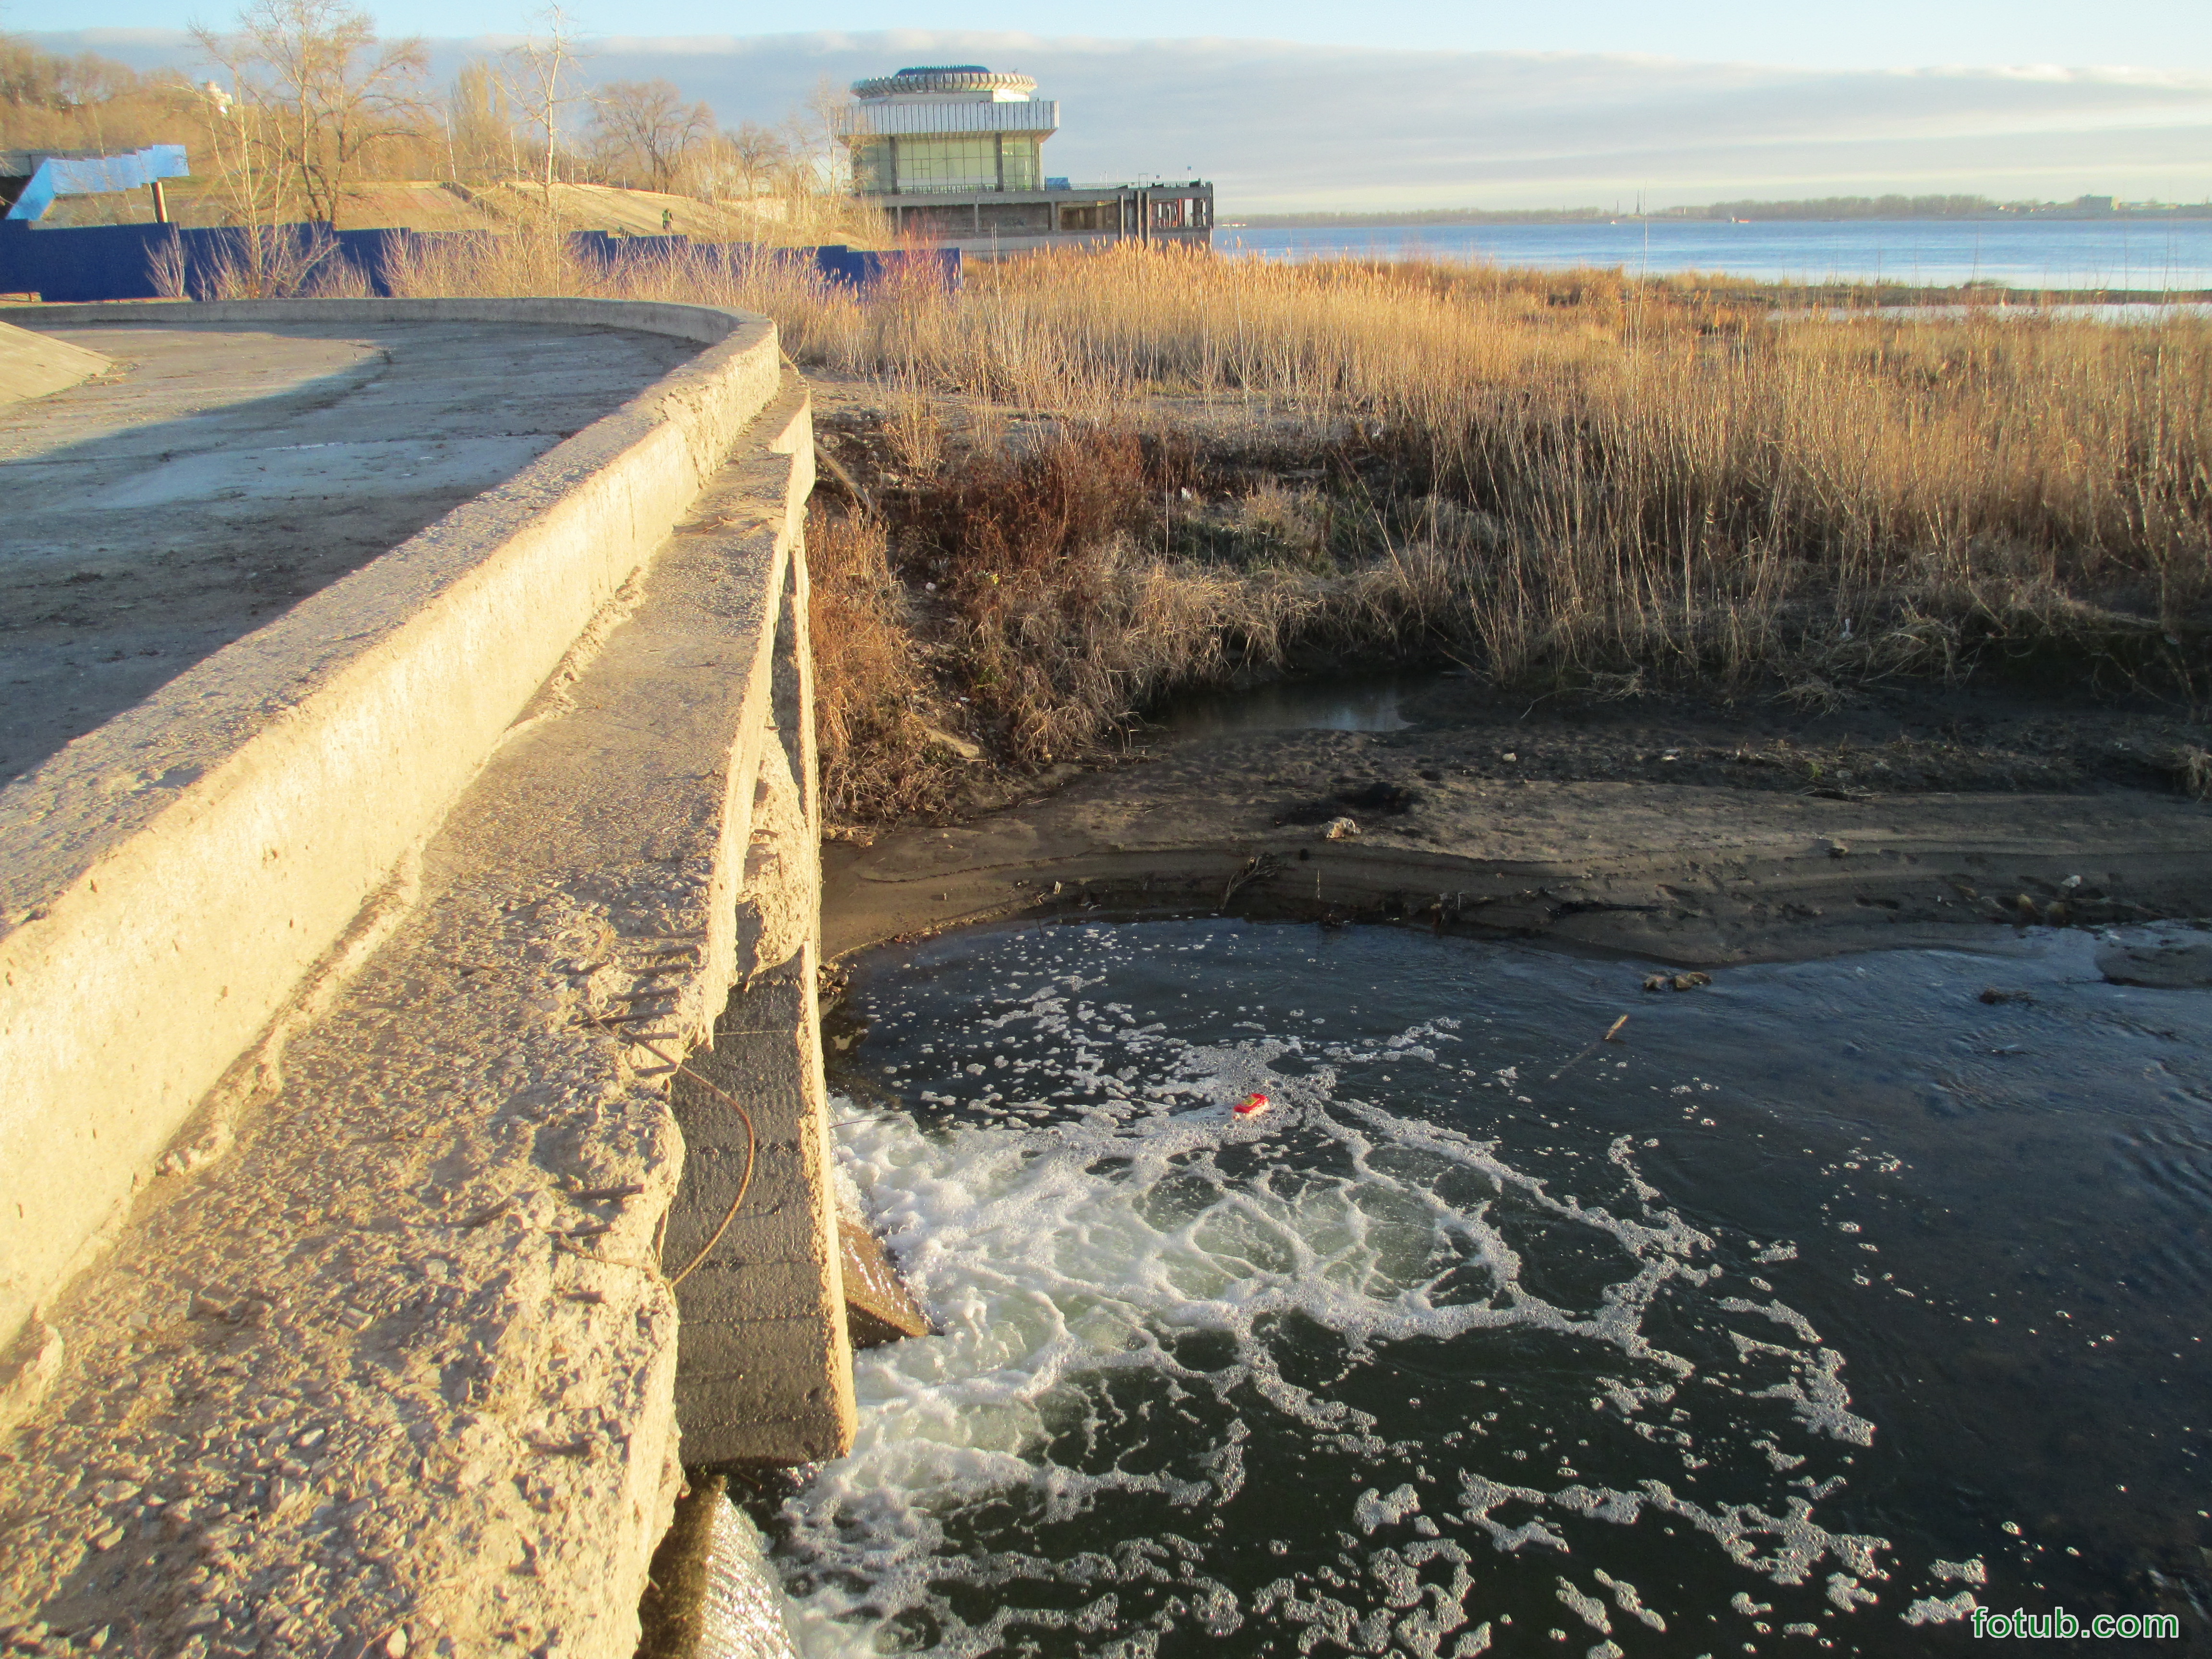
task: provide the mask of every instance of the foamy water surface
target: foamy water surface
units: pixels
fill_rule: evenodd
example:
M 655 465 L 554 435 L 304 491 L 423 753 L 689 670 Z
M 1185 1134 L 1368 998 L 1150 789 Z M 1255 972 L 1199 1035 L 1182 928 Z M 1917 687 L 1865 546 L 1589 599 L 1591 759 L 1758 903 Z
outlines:
M 2200 1332 L 2212 1277 L 2212 996 L 2103 984 L 2085 934 L 1990 935 L 1991 953 L 1912 952 L 1722 972 L 1707 989 L 1645 994 L 1639 965 L 1404 933 L 1209 921 L 987 930 L 878 953 L 855 983 L 866 1033 L 848 1057 L 838 1115 L 845 1172 L 945 1332 L 860 1355 L 860 1440 L 767 1517 L 805 1652 L 841 1654 L 1668 1654 L 1948 1650 L 1973 1605 L 2143 1612 L 2185 1601 L 2205 1543 L 2212 1373 Z M 1278 1104 L 1256 1121 L 1231 1121 L 1228 1103 L 1261 1088 Z

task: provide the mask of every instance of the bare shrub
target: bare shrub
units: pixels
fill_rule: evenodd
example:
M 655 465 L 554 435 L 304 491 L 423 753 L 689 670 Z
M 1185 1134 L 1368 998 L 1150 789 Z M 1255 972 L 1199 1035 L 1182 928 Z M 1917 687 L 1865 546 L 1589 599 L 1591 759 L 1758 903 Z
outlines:
M 1079 423 L 1056 426 L 1025 441 L 989 427 L 945 466 L 891 494 L 893 537 L 915 587 L 933 592 L 929 627 L 939 672 L 1006 757 L 1027 765 L 1089 753 L 1163 691 L 1252 665 L 1279 665 L 1290 639 L 1322 609 L 1319 596 L 1298 582 L 1255 580 L 1168 559 L 1149 538 L 1159 488 L 1155 462 L 1173 458 L 1155 446 L 1153 463 L 1134 431 Z
M 979 604 L 1011 582 L 1051 574 L 1054 586 L 1081 580 L 1085 553 L 1118 533 L 1133 530 L 1147 520 L 1150 490 L 1141 443 L 1130 430 L 1066 425 L 1026 447 L 1006 445 L 969 453 L 959 465 L 929 480 L 905 498 L 901 531 L 937 547 L 956 592 Z
M 344 254 L 342 246 L 325 226 L 243 226 L 225 231 L 221 250 L 196 288 L 201 299 L 221 300 L 316 297 L 366 297 L 373 291 L 364 276 Z M 182 253 L 176 261 L 179 287 L 184 284 Z
M 166 237 L 160 238 L 149 246 L 148 256 L 149 277 L 157 296 L 172 299 L 188 299 L 186 261 L 181 238 L 173 228 Z
M 1220 679 L 1239 665 L 1280 664 L 1287 641 L 1318 609 L 1314 595 L 1299 583 L 1253 581 L 1169 562 L 1121 537 L 1089 546 L 1079 557 L 1079 576 L 1054 583 L 1033 573 L 1025 578 L 967 588 L 948 634 L 955 670 L 1010 760 L 1029 765 L 1088 754 L 1161 694 L 1182 685 Z
M 927 387 L 907 375 L 892 375 L 878 383 L 878 394 L 885 413 L 884 429 L 895 459 L 907 475 L 925 477 L 938 472 L 945 459 L 945 429 L 937 407 Z
M 866 822 L 934 809 L 946 799 L 953 782 L 937 750 L 927 713 L 934 690 L 920 665 L 905 611 L 905 593 L 889 565 L 884 526 L 876 516 L 830 511 L 817 502 L 809 508 L 805 535 L 810 581 L 810 623 L 817 690 L 817 731 L 825 812 L 832 821 Z

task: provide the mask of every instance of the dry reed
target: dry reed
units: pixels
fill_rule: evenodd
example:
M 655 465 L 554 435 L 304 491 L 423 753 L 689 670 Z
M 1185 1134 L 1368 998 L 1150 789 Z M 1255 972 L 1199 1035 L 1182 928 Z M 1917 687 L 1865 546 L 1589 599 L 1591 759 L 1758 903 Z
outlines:
M 1988 306 L 1909 317 L 1793 306 L 1789 294 L 1702 280 L 1349 262 L 1293 265 L 1135 247 L 971 265 L 961 290 L 912 279 L 859 296 L 776 257 L 676 256 L 598 271 L 552 245 L 484 241 L 428 255 L 393 283 L 408 292 L 579 292 L 700 301 L 770 314 L 798 362 L 879 381 L 901 483 L 884 497 L 894 550 L 913 586 L 942 577 L 943 594 L 887 625 L 927 638 L 940 684 L 973 699 L 1011 755 L 1032 760 L 1083 748 L 1162 690 L 1257 665 L 1448 654 L 1500 679 L 1747 683 L 1764 675 L 1808 697 L 1877 673 L 1955 674 L 1993 657 L 2201 698 L 2212 593 L 2212 322 L 2185 314 L 2129 326 Z M 1054 435 L 1016 441 L 999 427 L 948 448 L 931 400 L 1048 413 Z M 1208 458 L 1257 446 L 1290 453 L 1319 481 L 1302 487 Z M 869 811 L 858 775 L 842 810 Z

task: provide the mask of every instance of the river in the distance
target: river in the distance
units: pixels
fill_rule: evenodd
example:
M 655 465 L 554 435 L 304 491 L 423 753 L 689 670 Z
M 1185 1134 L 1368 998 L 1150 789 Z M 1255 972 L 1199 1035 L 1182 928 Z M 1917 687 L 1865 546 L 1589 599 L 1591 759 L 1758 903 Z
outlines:
M 1978 280 L 2026 289 L 2204 290 L 2212 288 L 2212 219 L 2146 221 L 2115 220 L 1754 222 L 1634 220 L 1559 224 L 1398 225 L 1220 228 L 1212 239 L 1217 252 L 1279 259 L 1344 258 L 1466 261 L 1533 268 L 1620 267 L 1635 274 L 1710 273 L 1765 281 L 1880 283 L 1950 287 Z
M 1693 1655 L 1965 1652 L 1975 1607 L 2185 1615 L 2181 1652 L 2205 1638 L 2212 1414 L 2212 994 L 2106 984 L 2083 932 L 1966 934 L 1961 948 L 1730 969 L 1692 989 L 1645 991 L 1642 964 L 1402 931 L 1207 921 L 990 928 L 883 950 L 859 969 L 837 1133 L 845 1170 L 944 1331 L 858 1355 L 860 1441 L 763 1516 L 807 1655 Z M 1277 1104 L 1251 1121 L 1226 1109 L 1254 1089 Z

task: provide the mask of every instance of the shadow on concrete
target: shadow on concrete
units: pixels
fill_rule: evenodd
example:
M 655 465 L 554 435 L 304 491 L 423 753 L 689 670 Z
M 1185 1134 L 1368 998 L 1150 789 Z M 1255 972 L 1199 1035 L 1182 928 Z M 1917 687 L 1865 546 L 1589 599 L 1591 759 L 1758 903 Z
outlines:
M 448 323 L 170 324 L 124 323 L 52 331 L 118 361 L 118 372 L 0 413 L 0 784 L 22 775 L 186 670 L 499 483 L 696 352 L 693 343 L 658 335 L 592 328 Z

